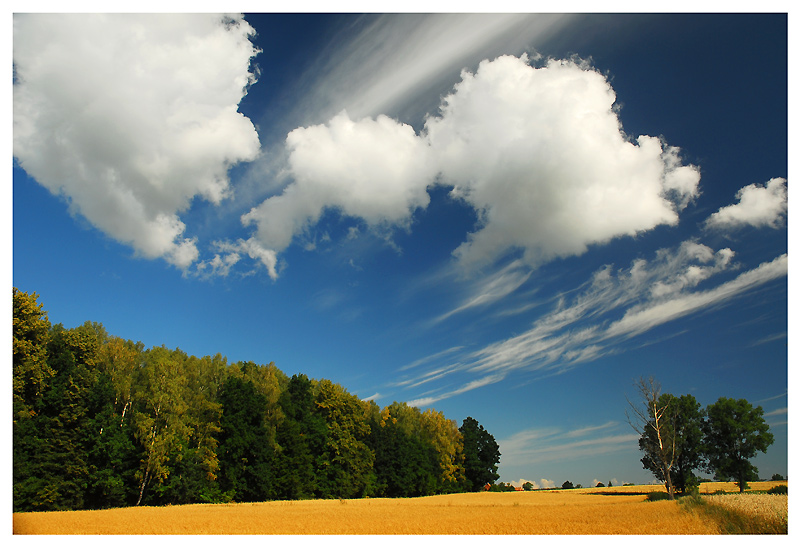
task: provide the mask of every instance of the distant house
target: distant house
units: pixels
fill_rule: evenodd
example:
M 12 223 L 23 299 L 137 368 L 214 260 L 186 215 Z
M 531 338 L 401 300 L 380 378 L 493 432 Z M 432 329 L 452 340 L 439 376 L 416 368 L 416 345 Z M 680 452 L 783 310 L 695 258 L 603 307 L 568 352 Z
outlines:
M 515 487 L 515 491 L 524 491 L 523 487 L 519 486 L 520 487 Z

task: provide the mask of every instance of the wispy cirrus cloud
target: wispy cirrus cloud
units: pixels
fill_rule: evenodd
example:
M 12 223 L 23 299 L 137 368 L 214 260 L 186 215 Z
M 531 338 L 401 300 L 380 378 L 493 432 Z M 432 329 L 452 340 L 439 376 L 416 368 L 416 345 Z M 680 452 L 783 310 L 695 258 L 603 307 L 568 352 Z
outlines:
M 764 284 L 787 275 L 789 258 L 784 254 L 715 286 L 703 289 L 703 283 L 723 272 L 732 272 L 739 268 L 730 249 L 724 248 L 717 251 L 690 239 L 674 249 L 660 249 L 653 260 L 637 259 L 625 270 L 607 266 L 595 272 L 591 279 L 577 290 L 559 297 L 549 312 L 544 313 L 523 333 L 474 349 L 454 351 L 433 360 L 435 374 L 422 370 L 398 383 L 407 389 L 447 377 L 449 386 L 433 390 L 412 403 L 423 406 L 503 380 L 510 374 L 519 372 L 547 374 L 560 373 L 578 365 L 624 350 L 624 342 L 649 331 L 658 326 L 688 315 L 728 304 L 738 297 Z
M 438 108 L 439 90 L 452 86 L 462 68 L 475 65 L 481 60 L 505 54 L 519 54 L 543 44 L 546 39 L 562 30 L 575 17 L 567 14 L 394 14 L 368 15 L 359 18 L 331 40 L 327 55 L 322 55 L 310 66 L 301 80 L 304 86 L 303 93 L 290 117 L 302 124 L 316 124 L 328 119 L 345 109 L 356 119 L 384 114 L 406 119 L 414 123 L 421 122 L 425 114 Z
M 785 332 L 780 332 L 782 333 L 777 333 L 757 340 L 751 343 L 749 347 L 754 347 L 760 345 L 768 343 L 785 338 L 789 335 Z
M 484 376 L 480 378 L 470 381 L 458 388 L 436 395 L 415 399 L 406 403 L 410 406 L 422 407 L 430 405 L 437 401 L 455 396 L 489 385 L 497 383 L 505 379 L 506 373 L 497 373 Z M 443 374 L 438 377 L 445 376 Z
M 530 429 L 520 431 L 508 438 L 498 440 L 504 466 L 523 466 L 543 463 L 550 461 L 569 461 L 581 459 L 595 455 L 612 453 L 624 450 L 630 450 L 632 441 L 638 440 L 638 435 L 631 433 L 622 433 L 626 425 L 613 421 L 598 425 L 584 427 L 573 430 L 564 430 L 556 428 Z
M 433 319 L 432 323 L 439 323 L 459 313 L 478 307 L 484 307 L 503 299 L 513 293 L 519 288 L 530 278 L 532 271 L 522 260 L 515 260 L 493 273 L 487 274 L 481 277 L 469 287 L 468 293 L 461 303 L 453 309 Z
M 459 351 L 463 349 L 463 346 L 455 346 L 417 360 L 401 368 L 400 370 L 405 370 L 417 367 L 431 361 L 435 360 L 440 359 L 445 356 Z
M 764 414 L 765 416 L 769 416 L 784 415 L 788 414 L 788 407 L 783 407 L 770 412 Z
M 606 337 L 633 336 L 646 331 L 656 326 L 700 310 L 725 303 L 731 299 L 755 287 L 787 275 L 788 271 L 788 256 L 784 254 L 771 261 L 760 265 L 754 269 L 743 273 L 734 279 L 713 289 L 679 296 L 665 301 L 635 307 L 628 310 L 623 318 L 611 325 L 606 332 Z

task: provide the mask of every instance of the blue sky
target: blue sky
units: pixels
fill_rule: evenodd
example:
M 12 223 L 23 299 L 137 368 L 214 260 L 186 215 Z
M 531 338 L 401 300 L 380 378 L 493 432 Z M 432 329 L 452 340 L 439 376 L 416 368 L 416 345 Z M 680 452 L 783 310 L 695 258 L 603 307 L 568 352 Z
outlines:
M 762 405 L 777 441 L 754 461 L 763 476 L 788 473 L 788 211 L 787 15 L 520 15 L 247 14 L 243 16 L 22 16 L 14 18 L 13 285 L 39 294 L 51 320 L 69 327 L 96 320 L 116 336 L 202 355 L 224 354 L 230 361 L 274 362 L 284 373 L 330 379 L 383 406 L 396 400 L 439 410 L 454 421 L 473 416 L 499 440 L 501 480 L 537 484 L 650 482 L 625 413 L 637 377 L 654 375 L 671 394 L 693 394 L 703 406 L 725 395 Z

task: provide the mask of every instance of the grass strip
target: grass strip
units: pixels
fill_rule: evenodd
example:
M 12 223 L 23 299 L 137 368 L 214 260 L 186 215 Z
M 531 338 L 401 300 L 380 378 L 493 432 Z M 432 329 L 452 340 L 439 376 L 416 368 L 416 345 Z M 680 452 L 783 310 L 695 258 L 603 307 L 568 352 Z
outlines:
M 788 519 L 781 519 L 769 518 L 762 515 L 747 513 L 728 506 L 716 503 L 699 495 L 684 496 L 679 501 L 683 508 L 689 511 L 696 511 L 715 522 L 722 534 L 739 535 L 773 535 L 777 534 L 784 535 L 788 534 Z

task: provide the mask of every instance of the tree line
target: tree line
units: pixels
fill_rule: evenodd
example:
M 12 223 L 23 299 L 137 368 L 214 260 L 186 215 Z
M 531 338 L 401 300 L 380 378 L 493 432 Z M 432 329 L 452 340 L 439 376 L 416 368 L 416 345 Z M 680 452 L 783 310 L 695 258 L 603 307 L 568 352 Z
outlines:
M 498 479 L 499 449 L 492 435 L 470 416 L 460 426 L 433 408 L 423 411 L 399 401 L 382 408 L 373 401 L 364 401 L 328 379 L 316 380 L 299 373 L 289 377 L 272 364 L 230 363 L 222 355 L 195 357 L 175 348 L 151 347 L 108 334 L 100 323 L 88 322 L 71 330 L 50 322 L 36 295 L 13 289 L 13 511 L 97 509 L 123 506 L 319 498 L 348 498 L 370 496 L 406 497 L 479 490 Z
M 759 452 L 765 452 L 775 440 L 763 418 L 763 410 L 760 406 L 754 407 L 747 400 L 722 397 L 703 409 L 692 394 L 678 396 L 661 392 L 661 385 L 653 377 L 646 379 L 640 378 L 636 384 L 640 397 L 638 405 L 628 401 L 632 412 L 628 414 L 628 421 L 641 436 L 638 443 L 643 455 L 641 461 L 644 468 L 652 472 L 658 481 L 663 482 L 670 498 L 674 498 L 675 493 L 686 493 L 698 486 L 700 481 L 694 472 L 700 470 L 713 474 L 715 479 L 721 481 L 734 480 L 742 493 L 747 487 L 747 482 L 758 480 L 758 469 L 749 461 Z

